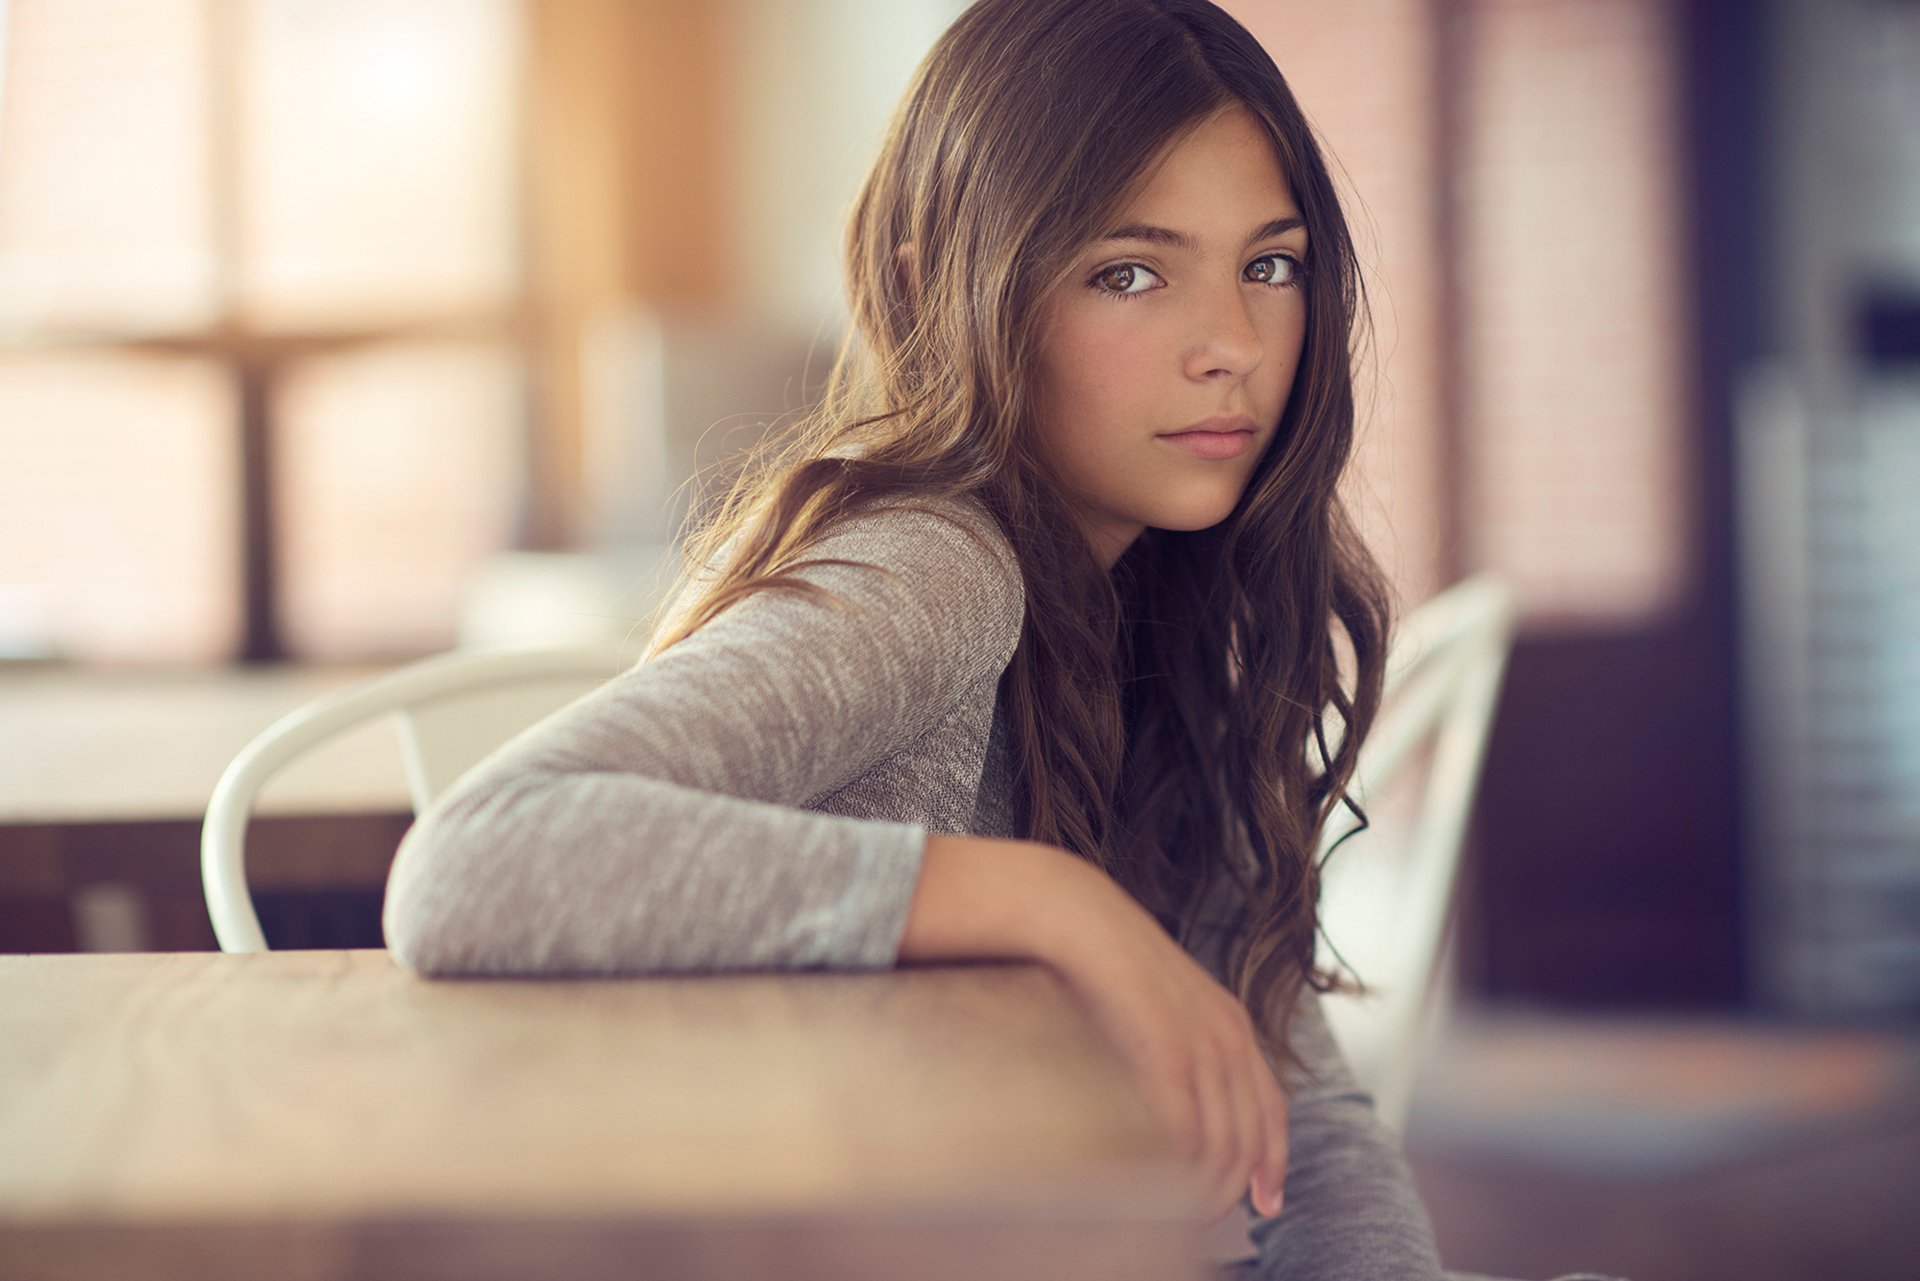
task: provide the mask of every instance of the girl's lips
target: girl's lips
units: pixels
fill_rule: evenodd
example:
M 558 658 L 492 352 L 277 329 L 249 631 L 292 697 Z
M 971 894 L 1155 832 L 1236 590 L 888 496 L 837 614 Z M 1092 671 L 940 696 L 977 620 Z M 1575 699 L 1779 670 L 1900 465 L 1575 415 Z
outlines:
M 1197 456 L 1210 459 L 1226 459 L 1239 456 L 1251 446 L 1253 434 L 1250 430 L 1223 432 L 1193 431 L 1159 436 L 1158 438 Z

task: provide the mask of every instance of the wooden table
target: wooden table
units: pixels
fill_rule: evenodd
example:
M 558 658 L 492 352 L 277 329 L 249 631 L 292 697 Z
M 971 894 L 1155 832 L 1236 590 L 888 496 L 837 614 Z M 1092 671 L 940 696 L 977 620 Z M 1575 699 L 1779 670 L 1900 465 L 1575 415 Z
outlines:
M 174 671 L 76 669 L 61 667 L 0 668 L 0 950 L 172 950 L 215 946 L 201 896 L 198 863 L 201 820 L 218 778 L 240 750 L 273 721 L 316 697 L 391 668 L 392 664 L 285 664 L 260 668 Z M 412 814 L 397 739 L 389 724 L 362 725 L 297 762 L 263 788 L 249 835 L 249 883 L 257 893 L 348 890 L 376 894 Z
M 887 972 L 694 975 L 640 979 L 420 980 L 375 949 L 231 954 L 0 955 L 0 1275 L 27 1278 L 462 1278 L 885 1278 L 889 1281 L 1008 1278 L 1197 1281 L 1205 1275 L 1182 1175 L 1143 1102 L 1052 971 L 1020 963 L 906 968 Z

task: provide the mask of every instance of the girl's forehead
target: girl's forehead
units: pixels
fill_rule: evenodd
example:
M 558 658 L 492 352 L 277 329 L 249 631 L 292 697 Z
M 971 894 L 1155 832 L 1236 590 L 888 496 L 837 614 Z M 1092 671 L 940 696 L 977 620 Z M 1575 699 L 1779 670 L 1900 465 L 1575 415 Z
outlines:
M 1300 216 L 1295 197 L 1268 134 L 1255 119 L 1243 111 L 1234 116 L 1219 115 L 1171 141 L 1126 188 L 1094 235 L 1094 242 L 1148 225 L 1210 238 L 1225 229 L 1241 235 L 1272 220 Z M 1177 237 L 1168 237 L 1171 248 L 1194 248 Z
M 1148 198 L 1155 194 L 1201 194 L 1230 185 L 1262 184 L 1283 190 L 1287 185 L 1272 138 L 1257 118 L 1243 108 L 1232 108 L 1215 115 L 1170 140 L 1143 171 L 1134 191 L 1139 198 Z

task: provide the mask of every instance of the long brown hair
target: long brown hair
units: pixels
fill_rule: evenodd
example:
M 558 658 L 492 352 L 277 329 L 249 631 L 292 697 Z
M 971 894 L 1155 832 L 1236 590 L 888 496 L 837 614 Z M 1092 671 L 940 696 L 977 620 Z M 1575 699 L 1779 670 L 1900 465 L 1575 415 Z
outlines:
M 832 522 L 860 507 L 917 497 L 973 495 L 993 515 L 1019 558 L 1026 596 L 1024 632 L 999 688 L 1016 762 L 1016 808 L 1026 836 L 1068 849 L 1102 867 L 1179 938 L 1191 937 L 1208 889 L 1224 876 L 1236 883 L 1225 972 L 1272 1053 L 1288 1055 L 1288 1019 L 1303 982 L 1322 992 L 1355 988 L 1316 966 L 1319 832 L 1341 801 L 1380 698 L 1389 590 L 1335 491 L 1354 439 L 1353 338 L 1365 297 L 1348 229 L 1313 133 L 1269 55 L 1235 20 L 1206 0 L 980 0 L 954 22 L 918 67 L 849 217 L 845 263 L 853 323 L 816 406 L 756 451 L 709 513 L 696 514 L 675 622 L 656 631 L 649 653 L 676 643 L 743 595 L 764 587 L 808 588 L 791 573 Z M 1307 326 L 1296 377 L 1275 438 L 1230 517 L 1203 531 L 1146 530 L 1107 573 L 1037 458 L 1032 391 L 1040 306 L 1166 148 L 1236 103 L 1263 125 L 1308 227 Z M 1349 647 L 1353 689 L 1342 687 L 1340 644 Z M 1330 751 L 1327 713 L 1345 728 Z

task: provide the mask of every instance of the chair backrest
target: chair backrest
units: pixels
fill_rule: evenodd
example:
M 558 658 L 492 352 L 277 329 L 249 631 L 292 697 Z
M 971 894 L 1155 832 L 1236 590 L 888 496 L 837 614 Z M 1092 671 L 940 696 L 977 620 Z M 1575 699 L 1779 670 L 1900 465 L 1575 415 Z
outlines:
M 216 937 L 225 952 L 265 951 L 267 946 L 247 888 L 244 860 L 245 832 L 258 794 L 267 781 L 294 760 L 350 729 L 381 716 L 395 717 L 413 810 L 417 815 L 484 756 L 522 730 L 617 676 L 631 662 L 617 645 L 596 645 L 456 651 L 411 663 L 314 700 L 271 724 L 236 756 L 216 786 L 204 820 L 201 858 L 203 886 Z
M 1460 855 L 1512 636 L 1514 607 L 1511 591 L 1489 575 L 1463 580 L 1413 609 L 1401 620 L 1389 648 L 1382 710 L 1362 748 L 1350 793 L 1363 808 L 1396 781 L 1417 750 L 1431 744 L 1432 752 L 1418 803 L 1397 842 L 1372 829 L 1352 837 L 1324 864 L 1321 903 L 1323 964 L 1349 963 L 1375 995 L 1323 997 L 1327 1021 L 1356 1075 L 1374 1094 L 1376 1112 L 1397 1131 L 1404 1128 L 1422 1041 L 1431 1028 L 1437 1002 L 1448 999 L 1442 982 Z M 1357 822 L 1342 809 L 1326 825 L 1318 852 L 1324 857 Z

